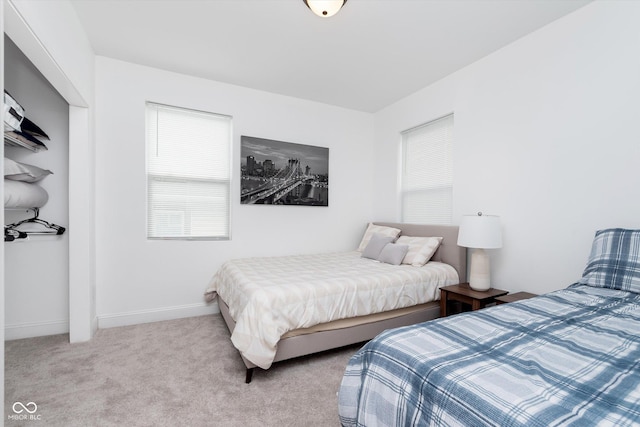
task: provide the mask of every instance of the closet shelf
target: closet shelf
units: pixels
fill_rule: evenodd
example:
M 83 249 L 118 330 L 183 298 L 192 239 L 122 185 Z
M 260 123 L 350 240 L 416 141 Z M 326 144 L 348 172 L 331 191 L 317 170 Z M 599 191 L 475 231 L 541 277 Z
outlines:
M 4 140 L 5 146 L 12 146 L 21 147 L 30 150 L 34 152 L 39 152 L 47 149 L 45 146 L 37 145 L 27 140 L 22 140 L 17 138 L 13 136 L 8 133 L 4 133 Z

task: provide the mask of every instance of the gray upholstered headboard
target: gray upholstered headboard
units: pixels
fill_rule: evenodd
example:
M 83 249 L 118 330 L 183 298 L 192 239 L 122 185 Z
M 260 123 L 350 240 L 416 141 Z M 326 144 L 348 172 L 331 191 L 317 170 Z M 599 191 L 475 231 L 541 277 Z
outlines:
M 443 237 L 443 241 L 432 258 L 435 261 L 440 261 L 451 265 L 457 270 L 461 282 L 466 282 L 467 260 L 467 249 L 457 245 L 458 231 L 459 227 L 451 225 L 434 225 L 376 222 L 373 224 L 393 227 L 402 230 L 400 235 L 423 237 Z

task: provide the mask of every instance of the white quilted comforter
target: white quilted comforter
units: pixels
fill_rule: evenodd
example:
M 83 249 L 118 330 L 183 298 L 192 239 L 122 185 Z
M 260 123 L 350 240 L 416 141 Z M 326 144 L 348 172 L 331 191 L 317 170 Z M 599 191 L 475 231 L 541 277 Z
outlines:
M 437 262 L 429 262 L 423 267 L 415 267 L 408 265 L 395 266 L 360 257 L 360 252 L 350 252 L 277 257 L 251 258 L 231 260 L 223 264 L 213 278 L 207 292 L 215 292 L 228 304 L 231 316 L 237 322 L 231 338 L 233 344 L 246 358 L 261 368 L 267 369 L 271 366 L 280 337 L 289 331 L 339 319 L 359 316 L 407 307 L 439 299 L 439 287 L 459 283 L 457 272 L 449 265 Z

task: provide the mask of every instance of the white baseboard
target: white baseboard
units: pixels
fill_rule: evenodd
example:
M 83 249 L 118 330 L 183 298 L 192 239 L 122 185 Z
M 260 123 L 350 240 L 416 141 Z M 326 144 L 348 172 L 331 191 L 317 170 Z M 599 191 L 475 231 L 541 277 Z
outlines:
M 219 309 L 217 304 L 198 303 L 186 305 L 128 312 L 103 315 L 98 315 L 98 329 L 108 328 L 146 323 L 206 315 L 219 313 Z
M 201 303 L 155 309 L 105 315 L 98 316 L 97 321 L 92 322 L 92 327 L 97 329 L 131 325 L 145 323 L 206 315 L 219 313 L 219 309 L 217 303 L 209 304 Z M 36 322 L 32 322 L 13 324 L 5 324 L 5 341 L 28 338 L 69 333 L 69 320 L 58 320 L 60 321 Z
M 69 320 L 60 320 L 58 321 L 36 322 L 32 322 L 13 324 L 5 324 L 5 341 L 51 335 L 65 334 L 69 332 Z

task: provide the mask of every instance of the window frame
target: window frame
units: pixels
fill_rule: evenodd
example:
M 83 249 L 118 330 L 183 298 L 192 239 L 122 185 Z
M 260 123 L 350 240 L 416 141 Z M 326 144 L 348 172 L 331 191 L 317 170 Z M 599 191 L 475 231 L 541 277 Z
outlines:
M 146 209 L 145 224 L 146 236 L 147 240 L 196 241 L 227 241 L 231 240 L 232 230 L 232 200 L 233 162 L 233 124 L 231 115 L 216 113 L 197 109 L 166 104 L 150 101 L 145 101 L 145 190 L 146 194 L 145 203 Z M 150 149 L 148 122 L 147 116 L 150 106 L 155 106 L 161 108 L 178 110 L 184 112 L 208 115 L 223 119 L 228 121 L 228 128 L 229 138 L 227 142 L 228 162 L 228 173 L 226 179 L 214 178 L 209 179 L 180 176 L 174 174 L 168 175 L 149 172 L 149 147 Z M 227 221 L 226 228 L 226 235 L 194 236 L 182 235 L 184 236 L 152 236 L 150 226 L 150 218 L 152 207 L 150 190 L 152 181 L 158 182 L 185 183 L 214 183 L 226 184 L 226 191 L 223 192 L 226 200 L 226 206 L 224 206 Z M 181 211 L 185 215 L 189 215 L 192 210 Z
M 453 162 L 454 126 L 455 120 L 454 113 L 452 112 L 447 114 L 405 130 L 401 132 L 401 149 L 399 198 L 400 208 L 400 216 L 402 222 L 415 222 L 407 218 L 408 214 L 406 210 L 407 196 L 413 194 L 433 194 L 438 191 L 447 191 L 447 204 L 443 204 L 444 209 L 438 215 L 424 221 L 419 221 L 419 223 L 425 223 L 443 225 L 451 225 L 453 222 L 453 193 L 454 189 Z M 417 187 L 408 188 L 407 181 L 409 174 L 407 171 L 407 147 L 409 137 L 412 133 L 420 131 L 444 120 L 451 120 L 451 124 L 448 130 L 450 133 L 450 137 L 447 143 L 448 152 L 443 155 L 448 159 L 449 179 L 446 183 L 435 183 L 421 188 Z M 441 216 L 441 220 L 432 220 Z

